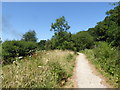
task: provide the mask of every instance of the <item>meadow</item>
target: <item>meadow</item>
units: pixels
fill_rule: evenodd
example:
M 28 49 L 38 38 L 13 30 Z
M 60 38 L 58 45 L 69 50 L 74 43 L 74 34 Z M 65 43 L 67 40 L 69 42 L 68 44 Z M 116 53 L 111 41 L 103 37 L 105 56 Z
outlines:
M 3 72 L 2 76 L 3 78 L 2 83 L 2 87 L 5 88 L 52 88 L 69 87 L 73 87 L 73 85 L 72 81 L 69 81 L 69 78 L 71 78 L 73 74 L 73 70 L 75 63 L 76 54 L 74 52 L 70 51 L 54 50 L 50 50 L 52 51 L 37 51 L 32 57 L 30 56 L 25 57 L 24 59 L 18 60 L 13 62 L 13 64 L 6 65 L 2 68 Z M 67 84 L 68 83 L 70 84 Z

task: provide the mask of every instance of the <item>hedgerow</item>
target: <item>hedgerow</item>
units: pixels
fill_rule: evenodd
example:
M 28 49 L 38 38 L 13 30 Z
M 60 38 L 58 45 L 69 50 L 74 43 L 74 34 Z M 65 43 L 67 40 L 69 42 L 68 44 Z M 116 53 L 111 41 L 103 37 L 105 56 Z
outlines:
M 5 41 L 2 45 L 2 52 L 3 60 L 3 64 L 7 64 L 11 63 L 15 60 L 15 56 L 16 57 L 24 56 L 32 54 L 35 50 L 37 46 L 36 45 L 34 42 L 18 41 L 14 40 L 10 41 Z

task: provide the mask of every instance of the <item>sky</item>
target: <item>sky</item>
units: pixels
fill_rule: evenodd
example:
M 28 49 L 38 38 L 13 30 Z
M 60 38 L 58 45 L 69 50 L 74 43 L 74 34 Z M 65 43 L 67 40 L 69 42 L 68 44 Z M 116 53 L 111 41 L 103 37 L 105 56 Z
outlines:
M 114 6 L 109 3 L 111 2 L 3 2 L 2 5 L 2 39 L 3 41 L 8 40 L 20 40 L 22 36 L 24 33 L 29 31 L 30 30 L 35 30 L 35 31 L 37 35 L 38 41 L 42 40 L 46 40 L 51 38 L 54 34 L 54 32 L 50 30 L 51 23 L 54 23 L 56 19 L 62 17 L 60 16 L 65 16 L 65 18 L 68 23 L 71 27 L 68 31 L 74 34 L 80 31 L 87 30 L 90 28 L 94 27 L 97 23 L 97 22 L 101 21 L 105 18 L 106 14 L 105 15 L 106 11 L 107 11 L 114 8 Z

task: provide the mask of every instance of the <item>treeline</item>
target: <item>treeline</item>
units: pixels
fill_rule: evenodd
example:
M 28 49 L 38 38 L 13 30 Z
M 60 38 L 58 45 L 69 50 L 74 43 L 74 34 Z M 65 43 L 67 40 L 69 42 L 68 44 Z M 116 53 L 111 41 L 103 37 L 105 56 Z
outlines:
M 21 40 L 6 40 L 6 41 L 2 43 L 2 52 L 3 60 L 3 64 L 9 64 L 16 60 L 16 58 L 19 59 L 18 57 L 23 58 L 25 56 L 33 54 L 36 50 L 49 50 L 60 49 L 65 50 L 65 49 L 69 50 L 78 51 L 82 50 L 86 48 L 92 48 L 93 44 L 93 38 L 87 31 L 83 31 L 79 32 L 76 34 L 71 34 L 68 30 L 70 27 L 65 19 L 65 17 L 63 16 L 58 19 L 57 18 L 55 23 L 52 23 L 51 28 L 51 29 L 49 30 L 54 31 L 54 36 L 49 40 L 42 40 L 39 42 L 37 42 L 36 32 L 33 30 L 31 30 L 27 32 L 22 36 Z
M 81 31 L 75 34 L 72 34 L 72 33 L 68 31 L 70 27 L 64 16 L 61 17 L 57 19 L 56 20 L 55 22 L 51 24 L 51 29 L 49 30 L 54 32 L 54 34 L 50 40 L 42 40 L 39 42 L 37 42 L 36 32 L 33 30 L 34 31 L 29 31 L 27 32 L 23 35 L 21 40 L 16 40 L 6 41 L 2 43 L 3 51 L 2 55 L 3 57 L 3 62 L 6 63 L 10 62 L 10 63 L 14 61 L 15 57 L 17 57 L 29 55 L 33 53 L 37 50 L 49 50 L 60 49 L 65 50 L 65 49 L 69 50 L 73 50 L 73 51 L 77 52 L 81 50 L 87 49 L 91 49 L 96 47 L 96 43 L 99 42 L 105 42 L 112 47 L 115 47 L 118 51 L 120 48 L 120 14 L 119 14 L 120 9 L 120 5 L 119 4 L 115 6 L 115 8 L 106 12 L 107 15 L 103 21 L 97 23 L 97 24 L 94 28 L 90 28 L 86 31 Z
M 62 18 L 56 19 L 56 21 L 57 22 L 53 23 L 52 22 L 51 29 L 49 30 L 54 31 L 54 37 L 53 35 L 51 39 L 46 41 L 47 40 L 42 40 L 37 44 L 40 46 L 42 46 L 41 49 L 51 50 L 52 48 L 52 50 L 55 49 L 59 49 L 66 50 L 64 49 L 76 51 L 84 50 L 86 48 L 90 49 L 91 48 L 92 48 L 94 44 L 94 40 L 93 37 L 88 33 L 90 32 L 85 31 L 81 31 L 75 34 L 71 34 L 71 32 L 68 32 L 68 29 L 71 27 L 67 24 L 69 23 L 66 21 L 64 16 L 60 17 Z
M 107 15 L 103 21 L 97 23 L 97 25 L 93 28 L 89 28 L 88 31 L 94 38 L 95 41 L 103 41 L 107 42 L 111 45 L 116 47 L 120 47 L 120 5 L 118 2 L 118 5 L 113 9 L 106 12 Z
M 51 29 L 49 30 L 54 31 L 54 35 L 51 39 L 46 41 L 47 40 L 41 40 L 38 44 L 42 46 L 41 49 L 67 49 L 77 51 L 83 50 L 87 48 L 87 49 L 94 48 L 96 42 L 100 42 L 100 41 L 109 43 L 112 47 L 117 47 L 119 50 L 120 46 L 120 7 L 119 3 L 114 5 L 116 5 L 116 7 L 115 8 L 110 10 L 106 12 L 106 16 L 107 15 L 103 21 L 99 22 L 98 22 L 96 26 L 92 28 L 90 28 L 86 31 L 81 31 L 75 34 L 71 34 L 68 30 L 70 27 L 65 19 L 65 17 L 63 16 L 60 18 L 58 20 L 57 18 L 55 23 L 52 23 L 51 28 Z

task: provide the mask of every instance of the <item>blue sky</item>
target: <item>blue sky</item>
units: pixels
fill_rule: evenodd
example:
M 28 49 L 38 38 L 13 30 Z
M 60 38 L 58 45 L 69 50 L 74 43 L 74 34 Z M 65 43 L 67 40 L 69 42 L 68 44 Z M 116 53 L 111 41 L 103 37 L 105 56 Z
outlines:
M 57 3 L 53 2 L 3 2 L 2 5 L 3 26 L 2 39 L 5 40 L 7 39 L 10 40 L 16 39 L 17 40 L 21 39 L 21 36 L 26 32 L 30 30 L 35 30 L 37 34 L 38 41 L 44 39 L 50 39 L 54 34 L 55 33 L 50 31 L 50 27 L 52 22 L 55 22 L 56 19 L 62 16 L 66 16 L 65 17 L 71 27 L 69 30 L 71 33 L 75 33 L 81 31 L 86 30 L 95 26 L 97 22 L 102 21 L 105 17 L 106 16 L 105 12 L 109 10 L 114 8 L 114 6 L 109 3 L 111 2 L 55 2 Z

